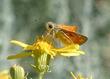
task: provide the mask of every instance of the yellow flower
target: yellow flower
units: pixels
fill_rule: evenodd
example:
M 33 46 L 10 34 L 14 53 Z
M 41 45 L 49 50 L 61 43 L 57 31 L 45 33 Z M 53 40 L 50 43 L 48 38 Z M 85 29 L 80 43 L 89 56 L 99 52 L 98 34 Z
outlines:
M 79 74 L 76 76 L 71 72 L 71 74 L 73 78 L 74 79 L 92 79 L 92 77 L 88 78 L 85 78 L 83 75 Z
M 39 53 L 44 53 L 44 52 L 50 55 L 52 58 L 57 55 L 68 56 L 78 56 L 82 54 L 86 54 L 82 51 L 80 51 L 80 46 L 77 44 L 72 44 L 61 48 L 57 48 L 53 47 L 53 44 L 52 46 L 51 41 L 46 40 L 45 37 L 40 37 L 42 38 L 38 38 L 36 42 L 34 44 L 30 45 L 24 43 L 19 41 L 13 40 L 10 42 L 12 43 L 20 46 L 24 48 L 24 50 L 30 50 L 33 52 L 26 52 L 15 55 L 9 56 L 8 59 L 13 59 L 25 57 L 30 56 L 34 55 L 32 54 L 37 55 Z
M 0 71 L 0 79 L 11 79 L 9 73 L 9 71 L 7 70 L 3 70 L 5 71 Z

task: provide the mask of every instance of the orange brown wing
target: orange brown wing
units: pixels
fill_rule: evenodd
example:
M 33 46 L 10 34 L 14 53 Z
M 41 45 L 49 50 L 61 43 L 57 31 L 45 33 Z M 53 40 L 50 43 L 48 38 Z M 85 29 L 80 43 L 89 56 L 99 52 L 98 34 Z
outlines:
M 72 32 L 76 32 L 78 28 L 77 26 L 70 26 L 62 24 L 60 24 L 59 23 L 58 28 Z
M 58 33 L 57 35 L 57 39 L 58 38 L 65 44 L 69 44 L 73 43 L 81 45 L 87 41 L 87 37 L 77 33 L 68 31 L 66 30 L 61 29 Z

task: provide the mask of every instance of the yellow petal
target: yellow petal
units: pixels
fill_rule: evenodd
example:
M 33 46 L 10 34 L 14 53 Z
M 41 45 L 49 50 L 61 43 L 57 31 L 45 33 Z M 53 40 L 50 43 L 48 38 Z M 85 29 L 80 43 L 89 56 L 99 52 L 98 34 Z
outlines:
M 90 78 L 87 79 L 93 79 L 91 75 Z
M 84 55 L 86 53 L 82 51 L 77 50 L 79 51 L 75 51 L 78 53 Z
M 25 48 L 29 45 L 22 42 L 14 40 L 12 40 L 11 43 L 18 45 L 24 48 Z
M 13 59 L 22 58 L 26 57 L 31 56 L 32 52 L 22 52 L 24 53 L 20 53 L 15 55 L 8 56 L 7 59 Z
M 79 56 L 81 54 L 77 53 L 61 53 L 62 56 Z
M 9 71 L 7 70 L 3 70 L 5 71 L 0 71 L 0 79 L 11 79 L 9 73 Z
M 71 52 L 74 51 L 78 49 L 77 47 L 75 48 L 75 46 L 74 45 L 70 45 L 63 48 L 57 48 L 57 49 L 53 49 L 53 51 L 59 52 L 58 53 L 68 53 L 68 52 Z M 77 49 L 76 49 L 77 48 Z
M 56 54 L 55 52 L 51 51 L 48 52 L 50 53 L 46 52 L 49 54 L 53 56 L 57 55 Z
M 73 51 L 75 52 L 65 53 L 61 53 L 61 55 L 66 56 L 78 56 L 82 54 L 86 54 L 82 51 Z
M 71 72 L 70 72 L 73 78 L 76 79 L 78 78 Z
M 79 56 L 81 54 L 86 54 L 84 52 L 79 50 L 79 45 L 75 44 L 77 45 L 73 44 L 68 46 L 67 46 L 63 48 L 52 49 L 54 50 L 52 51 L 58 52 L 56 53 L 64 56 Z

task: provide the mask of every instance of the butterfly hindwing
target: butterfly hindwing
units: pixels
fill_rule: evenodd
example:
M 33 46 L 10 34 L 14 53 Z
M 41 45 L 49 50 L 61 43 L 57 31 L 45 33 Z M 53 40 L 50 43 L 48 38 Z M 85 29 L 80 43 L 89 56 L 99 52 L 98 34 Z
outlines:
M 57 34 L 57 38 L 59 38 L 63 43 L 68 44 L 75 43 L 80 45 L 86 42 L 87 41 L 87 37 L 77 33 L 68 31 L 63 29 L 61 29 Z

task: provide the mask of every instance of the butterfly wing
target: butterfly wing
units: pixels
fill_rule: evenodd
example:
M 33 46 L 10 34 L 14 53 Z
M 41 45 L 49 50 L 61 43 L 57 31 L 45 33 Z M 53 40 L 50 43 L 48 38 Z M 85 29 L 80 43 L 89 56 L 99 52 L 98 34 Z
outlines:
M 65 35 L 65 33 L 61 31 L 57 31 L 59 32 L 55 33 L 55 38 L 56 38 L 61 41 L 64 45 L 69 45 L 73 42 L 72 41 L 71 39 L 66 36 L 68 35 Z
M 59 24 L 58 27 L 59 29 L 68 30 L 66 31 L 76 32 L 78 28 L 77 26 L 72 26 L 61 24 Z
M 57 38 L 63 42 L 64 44 L 68 45 L 72 43 L 78 44 L 81 45 L 87 41 L 87 37 L 77 33 L 69 31 L 62 29 L 56 33 L 56 38 Z

